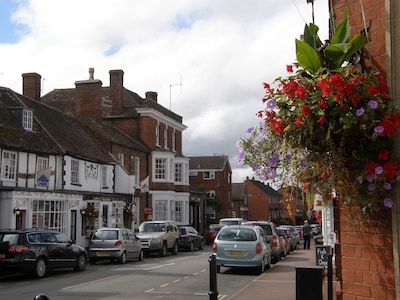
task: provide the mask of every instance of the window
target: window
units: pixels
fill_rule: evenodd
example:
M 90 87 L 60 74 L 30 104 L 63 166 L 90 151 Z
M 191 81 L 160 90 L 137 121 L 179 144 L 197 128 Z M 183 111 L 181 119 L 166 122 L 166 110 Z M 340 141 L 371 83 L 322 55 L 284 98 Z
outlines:
M 175 222 L 183 222 L 183 202 L 181 201 L 176 201 L 175 204 Z
M 168 149 L 168 128 L 165 128 L 164 131 L 164 148 L 167 149 Z
M 204 171 L 203 174 L 203 179 L 215 179 L 215 171 Z
M 154 220 L 166 220 L 167 218 L 167 201 L 165 200 L 157 200 L 155 201 L 154 214 Z
M 164 180 L 166 179 L 166 164 L 167 160 L 165 159 L 160 158 L 156 158 L 155 161 L 155 179 L 159 179 Z
M 32 228 L 46 228 L 59 231 L 65 233 L 66 229 L 66 220 L 67 212 L 66 207 L 67 203 L 66 201 L 48 200 L 32 200 Z
M 37 159 L 37 171 L 41 171 L 47 169 L 48 167 L 48 160 L 47 158 L 39 157 Z
M 77 160 L 71 160 L 71 183 L 74 184 L 79 184 L 79 161 Z
M 118 153 L 117 157 L 118 155 L 118 161 L 121 166 L 124 166 L 124 154 L 120 153 Z
M 135 157 L 134 160 L 134 169 L 135 181 L 135 185 L 137 188 L 140 184 L 140 159 L 139 157 Z
M 23 112 L 23 125 L 24 129 L 31 130 L 33 129 L 33 112 L 29 110 L 24 109 Z
M 2 159 L 1 172 L 2 170 L 1 177 L 4 180 L 15 180 L 16 178 L 16 173 L 17 153 L 13 152 L 5 151 L 3 151 Z
M 102 166 L 102 188 L 107 188 L 108 186 L 107 170 L 107 166 Z
M 175 166 L 175 182 L 178 183 L 182 183 L 182 175 L 183 167 L 182 163 L 176 163 Z
M 210 199 L 215 199 L 216 193 L 214 190 L 209 190 L 211 191 L 207 191 L 206 194 L 207 198 Z

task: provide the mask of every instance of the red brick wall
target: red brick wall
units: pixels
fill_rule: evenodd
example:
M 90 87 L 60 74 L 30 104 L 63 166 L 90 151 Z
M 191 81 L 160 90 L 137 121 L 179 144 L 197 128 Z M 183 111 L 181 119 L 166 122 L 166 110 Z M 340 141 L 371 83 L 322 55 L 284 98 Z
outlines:
M 337 299 L 396 299 L 395 290 L 393 255 L 393 246 L 391 220 L 391 211 L 384 211 L 380 217 L 362 226 L 358 225 L 355 215 L 349 214 L 349 210 L 343 207 L 343 202 L 339 202 L 340 209 L 335 209 L 335 229 L 339 243 L 335 246 L 336 256 L 337 276 L 342 285 L 338 289 L 339 294 Z M 377 70 L 386 76 L 385 22 L 385 0 L 331 0 L 338 21 L 342 19 L 344 7 L 348 6 L 349 16 L 349 22 L 352 27 L 352 34 L 359 32 L 364 29 L 364 24 L 361 3 L 363 6 L 366 25 L 369 28 L 369 34 L 370 42 L 366 45 L 364 53 L 365 64 L 368 70 Z
M 269 220 L 269 200 L 267 195 L 257 187 L 248 180 L 246 180 L 246 185 L 248 196 L 249 194 L 248 201 L 248 216 L 249 220 L 265 220 L 265 221 Z

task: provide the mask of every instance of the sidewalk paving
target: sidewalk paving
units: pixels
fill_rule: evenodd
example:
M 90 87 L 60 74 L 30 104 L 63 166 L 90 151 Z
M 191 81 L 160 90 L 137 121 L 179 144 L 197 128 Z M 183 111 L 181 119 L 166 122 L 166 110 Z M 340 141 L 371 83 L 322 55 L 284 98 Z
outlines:
M 312 239 L 310 249 L 304 251 L 302 241 L 298 245 L 296 250 L 273 266 L 271 269 L 262 274 L 231 297 L 228 299 L 235 300 L 249 300 L 268 299 L 291 300 L 296 299 L 296 268 L 303 267 L 309 268 L 314 267 L 319 268 L 316 264 L 316 250 Z M 326 297 L 327 291 L 326 275 L 324 276 L 322 289 L 323 291 L 323 299 L 329 299 Z M 309 298 L 306 300 L 313 300 Z M 320 299 L 317 296 L 316 299 Z M 332 299 L 337 299 L 333 297 Z

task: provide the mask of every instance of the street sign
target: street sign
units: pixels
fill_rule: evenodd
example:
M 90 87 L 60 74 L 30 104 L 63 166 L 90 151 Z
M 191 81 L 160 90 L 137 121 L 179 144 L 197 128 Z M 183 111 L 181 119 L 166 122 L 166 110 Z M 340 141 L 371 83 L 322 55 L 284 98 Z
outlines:
M 325 246 L 316 246 L 316 265 L 321 266 L 328 267 L 328 255 L 331 255 L 331 250 L 332 250 L 331 246 L 327 246 L 323 245 Z

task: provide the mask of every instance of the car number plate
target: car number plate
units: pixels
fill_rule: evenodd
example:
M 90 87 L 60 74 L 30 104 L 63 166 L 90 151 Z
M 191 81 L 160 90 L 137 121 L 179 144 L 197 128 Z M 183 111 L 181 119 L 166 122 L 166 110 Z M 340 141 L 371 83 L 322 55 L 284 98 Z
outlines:
M 0 259 L 1 259 L 5 258 L 5 254 L 0 254 Z
M 230 256 L 243 256 L 246 254 L 242 251 L 227 251 L 227 254 Z
M 110 252 L 100 251 L 101 252 L 97 252 L 97 256 L 104 256 L 102 257 L 106 256 L 110 256 Z

